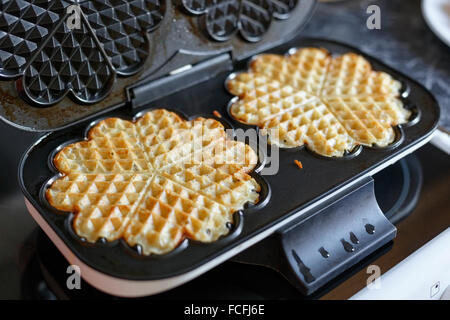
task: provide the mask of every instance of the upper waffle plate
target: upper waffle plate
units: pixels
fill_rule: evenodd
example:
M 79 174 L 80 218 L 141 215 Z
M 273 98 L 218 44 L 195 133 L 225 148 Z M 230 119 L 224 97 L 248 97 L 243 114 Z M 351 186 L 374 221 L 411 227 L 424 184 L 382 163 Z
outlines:
M 129 97 L 127 89 L 132 86 L 161 77 L 182 66 L 194 64 L 222 53 L 233 51 L 239 43 L 237 58 L 248 50 L 256 50 L 271 43 L 270 39 L 262 41 L 263 36 L 272 28 L 272 19 L 287 21 L 290 12 L 304 8 L 293 1 L 251 0 L 217 2 L 213 1 L 184 1 L 182 6 L 173 4 L 168 0 L 0 0 L 0 79 L 14 81 L 0 81 L 0 117 L 10 123 L 28 130 L 50 130 L 59 129 L 100 111 L 125 104 Z M 196 31 L 203 28 L 201 21 L 192 16 L 205 14 L 209 35 Z M 287 31 L 296 29 L 301 23 L 297 20 Z M 240 35 L 232 36 L 239 29 Z
M 148 0 L 94 0 L 82 2 L 79 7 L 62 0 L 11 0 L 2 2 L 2 11 L 0 17 L 0 76 L 5 77 L 19 77 L 18 88 L 23 90 L 24 97 L 39 106 L 46 106 L 58 103 L 67 93 L 78 102 L 93 103 L 103 99 L 111 90 L 116 74 L 127 75 L 137 72 L 143 65 L 148 55 L 148 40 L 145 34 L 146 30 L 154 28 L 161 22 L 164 10 L 164 2 Z
M 299 0 L 229 0 L 221 1 L 199 0 L 182 0 L 184 7 L 190 12 L 197 15 L 204 15 L 204 26 L 208 34 L 214 39 L 220 41 L 226 41 L 238 30 L 243 38 L 252 42 L 259 41 L 269 27 L 273 17 L 279 19 L 287 19 Z

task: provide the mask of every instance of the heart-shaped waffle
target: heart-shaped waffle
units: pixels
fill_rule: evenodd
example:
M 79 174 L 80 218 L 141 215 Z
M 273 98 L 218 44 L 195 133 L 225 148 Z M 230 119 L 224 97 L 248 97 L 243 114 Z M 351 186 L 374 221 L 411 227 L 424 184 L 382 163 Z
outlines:
M 407 122 L 411 114 L 399 99 L 401 84 L 386 73 L 373 71 L 369 62 L 361 56 L 351 53 L 334 58 L 325 49 L 303 48 L 288 56 L 269 54 L 261 55 L 252 60 L 249 71 L 235 75 L 228 80 L 227 87 L 230 92 L 238 97 L 230 107 L 231 116 L 244 123 L 259 126 L 269 137 L 271 142 L 281 147 L 290 148 L 306 145 L 311 150 L 321 155 L 339 157 L 352 150 L 358 145 L 385 147 L 394 141 L 395 133 L 392 127 Z
M 257 157 L 253 149 L 244 143 L 228 139 L 221 122 L 211 119 L 200 118 L 187 122 L 172 112 L 162 109 L 149 112 L 134 122 L 111 118 L 101 121 L 90 130 L 87 139 L 64 147 L 54 158 L 54 165 L 63 174 L 46 190 L 46 198 L 51 205 L 59 210 L 74 213 L 73 228 L 78 236 L 90 242 L 94 242 L 102 238 L 111 241 L 122 238 L 131 246 L 140 246 L 143 254 L 162 254 L 171 251 L 185 238 L 206 242 L 211 242 L 228 233 L 233 222 L 233 213 L 244 208 L 245 203 L 258 203 L 260 186 L 248 173 L 256 167 Z

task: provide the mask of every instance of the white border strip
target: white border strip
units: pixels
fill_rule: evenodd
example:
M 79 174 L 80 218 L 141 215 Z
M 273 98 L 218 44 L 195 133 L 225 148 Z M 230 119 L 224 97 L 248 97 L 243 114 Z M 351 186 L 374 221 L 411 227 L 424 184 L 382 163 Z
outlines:
M 450 135 L 446 132 L 442 130 L 438 129 L 439 130 L 436 130 L 431 141 L 432 144 L 443 151 L 450 155 Z

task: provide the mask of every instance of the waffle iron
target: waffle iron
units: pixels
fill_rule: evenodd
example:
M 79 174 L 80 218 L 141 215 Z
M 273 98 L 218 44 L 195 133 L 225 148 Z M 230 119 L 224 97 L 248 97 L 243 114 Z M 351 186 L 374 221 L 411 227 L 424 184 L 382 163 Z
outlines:
M 331 40 L 302 38 L 299 31 L 312 13 L 315 3 L 311 0 L 231 0 L 219 1 L 185 0 L 92 0 L 75 3 L 58 0 L 10 0 L 3 3 L 0 11 L 1 49 L 0 87 L 3 97 L 0 103 L 0 117 L 5 121 L 24 130 L 45 132 L 25 153 L 19 166 L 19 180 L 29 212 L 69 262 L 81 268 L 81 276 L 94 287 L 110 294 L 129 297 L 155 294 L 173 288 L 193 279 L 274 233 L 279 234 L 279 249 L 283 254 L 292 280 L 303 293 L 311 294 L 334 277 L 393 239 L 397 230 L 384 216 L 374 197 L 372 175 L 404 157 L 429 141 L 439 120 L 439 107 L 433 96 L 420 84 L 355 48 Z M 357 152 L 341 159 L 319 157 L 303 148 L 281 149 L 279 155 L 279 169 L 276 175 L 261 175 L 269 155 L 260 154 L 260 167 L 252 174 L 262 187 L 260 203 L 235 213 L 233 228 L 228 235 L 211 244 L 204 244 L 186 240 L 171 253 L 160 256 L 144 256 L 121 240 L 88 244 L 76 236 L 71 226 L 72 214 L 59 212 L 50 206 L 43 195 L 47 186 L 57 174 L 52 165 L 54 153 L 67 143 L 84 140 L 87 128 L 106 116 L 132 119 L 141 112 L 155 108 L 171 109 L 189 120 L 200 115 L 214 118 L 213 111 L 217 110 L 224 116 L 219 119 L 227 128 L 246 128 L 230 117 L 227 107 L 233 97 L 223 88 L 228 76 L 244 68 L 253 55 L 265 52 L 285 54 L 291 49 L 312 46 L 325 48 L 335 55 L 351 51 L 362 55 L 371 62 L 374 69 L 387 72 L 403 84 L 402 101 L 414 112 L 408 124 L 395 127 L 396 141 L 387 148 L 359 148 Z M 293 160 L 300 160 L 305 168 L 299 171 Z M 35 42 L 36 32 L 42 32 L 41 40 Z

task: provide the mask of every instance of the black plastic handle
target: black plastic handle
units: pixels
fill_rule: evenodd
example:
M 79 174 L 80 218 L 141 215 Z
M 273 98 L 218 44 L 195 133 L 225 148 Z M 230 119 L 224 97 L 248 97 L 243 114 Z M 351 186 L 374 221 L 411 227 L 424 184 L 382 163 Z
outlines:
M 336 199 L 329 205 L 315 214 L 309 219 L 282 232 L 281 237 L 282 249 L 287 260 L 288 266 L 294 277 L 289 277 L 292 283 L 305 294 L 309 295 L 321 287 L 341 273 L 396 237 L 396 229 L 383 214 L 376 201 L 374 191 L 374 181 L 370 177 L 365 179 L 346 194 Z

